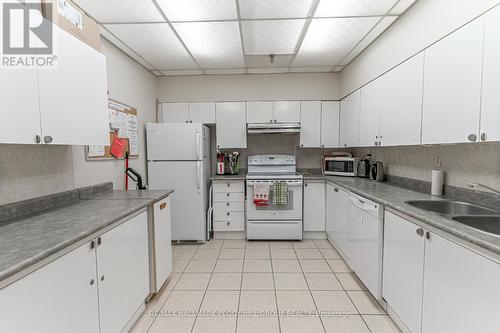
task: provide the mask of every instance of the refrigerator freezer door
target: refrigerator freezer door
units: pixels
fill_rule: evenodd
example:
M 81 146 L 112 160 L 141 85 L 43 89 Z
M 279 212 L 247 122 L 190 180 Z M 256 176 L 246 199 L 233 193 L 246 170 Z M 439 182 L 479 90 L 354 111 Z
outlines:
M 202 174 L 203 163 L 195 161 L 180 161 L 176 162 L 148 162 L 149 189 L 174 189 L 176 194 L 172 196 L 171 209 L 172 241 L 195 241 L 204 242 L 206 235 L 206 194 L 206 185 L 203 179 L 203 172 Z
M 148 161 L 191 161 L 202 160 L 203 156 L 203 124 L 167 123 L 147 123 L 147 157 Z

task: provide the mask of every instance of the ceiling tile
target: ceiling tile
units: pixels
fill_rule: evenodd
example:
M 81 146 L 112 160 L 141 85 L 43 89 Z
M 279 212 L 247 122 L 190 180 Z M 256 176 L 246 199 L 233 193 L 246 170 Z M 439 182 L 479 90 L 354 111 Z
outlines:
M 160 23 L 158 24 L 118 24 L 104 25 L 107 29 L 150 63 L 158 70 L 177 69 L 192 69 L 197 68 L 197 66 L 167 23 Z
M 294 67 L 290 68 L 291 73 L 292 72 L 302 73 L 323 72 L 330 72 L 332 71 L 332 67 L 328 66 L 330 67 Z
M 397 5 L 392 8 L 390 12 L 391 15 L 400 15 L 404 12 L 412 5 L 417 1 L 415 0 L 400 0 Z
M 276 54 L 291 54 L 295 53 L 295 49 L 306 20 L 304 19 L 296 20 L 276 20 L 254 21 L 243 21 L 242 26 L 245 54 L 249 55 Z
M 313 19 L 293 65 L 295 67 L 322 66 L 333 66 L 338 64 L 350 51 L 375 25 L 381 18 L 379 17 L 367 17 L 365 18 L 348 18 L 326 19 Z
M 236 0 L 157 0 L 164 13 L 170 21 L 197 21 L 220 20 L 228 20 L 237 19 Z
M 167 71 L 162 71 L 160 72 L 164 75 L 172 76 L 177 75 L 201 75 L 204 73 L 200 70 L 169 70 Z
M 248 68 L 254 67 L 252 68 L 273 67 L 289 67 L 293 56 L 291 55 L 277 55 L 274 59 L 274 63 L 271 63 L 271 59 L 270 59 L 269 55 L 245 55 L 246 60 L 246 64 Z
M 248 73 L 253 74 L 275 73 L 287 73 L 289 72 L 289 68 L 287 67 L 283 68 L 249 68 L 247 69 Z
M 303 18 L 309 16 L 315 0 L 239 0 L 240 14 L 243 19 L 255 19 L 278 18 Z
M 321 0 L 315 14 L 315 17 L 345 17 L 356 16 L 379 15 L 385 15 L 398 0 L 325 0 Z
M 154 22 L 164 22 L 165 20 L 160 12 L 151 0 L 74 0 L 75 3 L 96 20 L 101 23 L 109 23 Z
M 205 70 L 205 73 L 208 74 L 214 74 L 212 75 L 218 74 L 224 75 L 231 74 L 242 74 L 246 73 L 246 70 L 244 69 L 213 69 L 211 70 Z
M 174 27 L 202 68 L 234 68 L 243 67 L 243 57 L 238 22 L 197 22 L 193 23 L 174 23 Z
M 150 70 L 154 69 L 152 65 L 150 64 L 144 59 L 137 54 L 137 53 L 130 49 L 127 45 L 122 42 L 111 33 L 105 29 L 101 29 L 101 32 L 102 36 L 112 43 L 121 50 L 146 68 Z

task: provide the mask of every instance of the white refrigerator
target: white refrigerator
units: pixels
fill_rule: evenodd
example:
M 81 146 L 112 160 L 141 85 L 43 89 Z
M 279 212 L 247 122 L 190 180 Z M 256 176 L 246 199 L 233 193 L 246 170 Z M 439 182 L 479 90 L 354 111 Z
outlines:
M 171 210 L 172 241 L 188 241 L 205 242 L 207 238 L 207 221 L 206 214 L 208 207 L 208 198 L 210 167 L 210 135 L 208 127 L 200 123 L 150 123 L 146 124 L 147 134 L 148 189 L 174 189 L 176 194 L 172 196 Z

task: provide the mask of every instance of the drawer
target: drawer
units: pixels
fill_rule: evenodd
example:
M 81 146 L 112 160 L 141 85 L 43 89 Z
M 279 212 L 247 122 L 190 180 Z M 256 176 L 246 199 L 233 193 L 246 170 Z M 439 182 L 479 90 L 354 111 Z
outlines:
M 243 201 L 240 201 L 236 202 L 217 202 L 213 204 L 214 210 L 214 211 L 235 212 L 243 212 L 244 210 L 244 203 Z
M 216 202 L 221 202 L 225 203 L 230 202 L 244 202 L 244 193 L 236 192 L 238 193 L 231 192 L 227 192 L 223 193 L 221 192 L 219 193 L 214 193 L 213 197 L 213 201 Z
M 238 192 L 244 192 L 244 182 L 242 181 L 227 181 L 225 182 L 214 182 L 213 185 L 213 189 L 214 193 Z
M 215 222 L 213 223 L 213 227 L 215 232 L 219 232 L 238 231 L 244 231 L 244 222 L 242 221 L 218 221 L 220 222 Z
M 218 210 L 214 210 L 213 217 L 214 220 L 229 220 L 231 221 L 244 220 L 244 212 L 229 212 Z

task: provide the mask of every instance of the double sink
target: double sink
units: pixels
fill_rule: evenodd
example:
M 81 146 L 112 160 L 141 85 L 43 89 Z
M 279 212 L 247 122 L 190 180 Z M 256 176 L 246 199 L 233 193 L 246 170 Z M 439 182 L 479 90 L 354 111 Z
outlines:
M 485 233 L 497 236 L 500 236 L 500 211 L 465 202 L 449 200 L 414 200 L 405 202 L 414 207 L 450 218 L 456 221 Z

